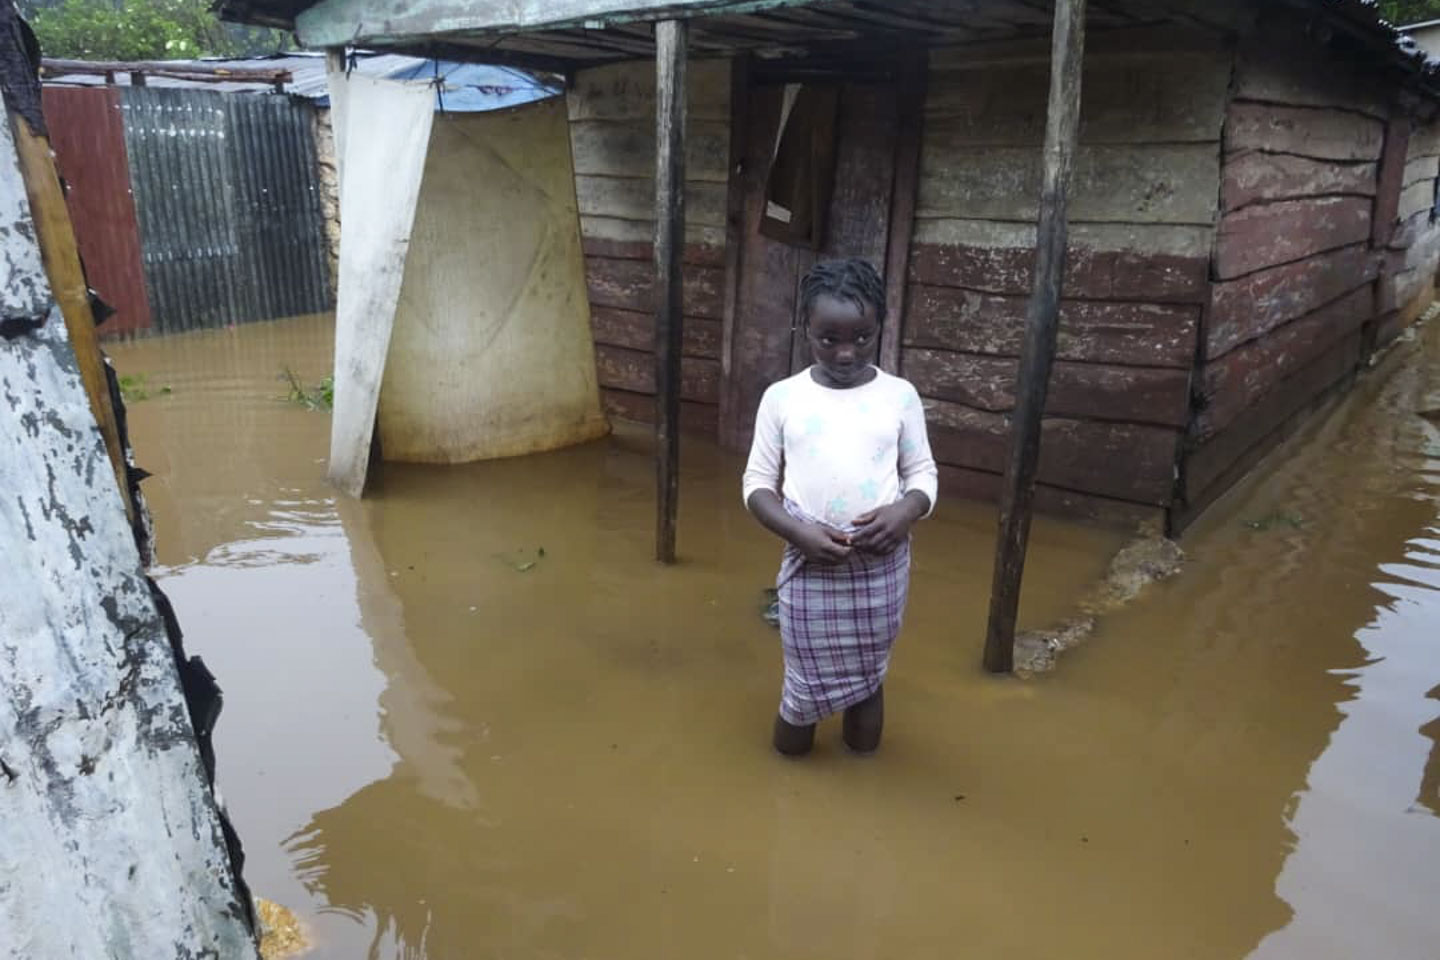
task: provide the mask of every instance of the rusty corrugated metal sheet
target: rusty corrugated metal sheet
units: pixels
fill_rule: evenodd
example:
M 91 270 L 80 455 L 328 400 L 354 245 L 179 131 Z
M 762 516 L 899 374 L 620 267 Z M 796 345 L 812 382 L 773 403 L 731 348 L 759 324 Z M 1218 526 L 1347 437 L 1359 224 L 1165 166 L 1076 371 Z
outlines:
M 313 143 L 312 108 L 307 103 L 286 96 L 219 93 L 205 90 L 132 88 L 120 92 L 146 281 L 156 328 L 164 332 L 213 327 L 325 310 L 331 306 L 325 269 L 325 242 Z
M 151 312 L 146 292 L 135 206 L 132 197 L 118 90 L 112 89 L 44 88 L 43 107 L 60 174 L 67 186 L 67 204 L 90 285 L 117 311 L 100 330 L 105 335 L 134 333 L 151 327 Z

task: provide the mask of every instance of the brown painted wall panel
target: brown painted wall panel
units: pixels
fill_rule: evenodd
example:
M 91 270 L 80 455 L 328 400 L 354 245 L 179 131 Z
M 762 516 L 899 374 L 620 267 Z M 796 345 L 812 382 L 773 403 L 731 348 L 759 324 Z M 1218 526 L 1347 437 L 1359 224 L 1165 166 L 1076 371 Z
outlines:
M 1180 431 L 1163 427 L 1048 418 L 1043 422 L 1039 481 L 1056 486 L 1129 501 L 1163 506 L 1169 504 L 1173 491 L 1173 472 Z M 931 443 L 936 459 L 941 463 L 997 473 L 1003 472 L 1010 444 L 1011 422 L 1007 415 L 978 410 L 949 402 L 931 400 L 926 403 Z
M 1222 177 L 1222 207 L 1226 212 L 1234 211 L 1254 203 L 1338 195 L 1374 197 L 1376 193 L 1377 164 L 1373 162 L 1340 163 L 1290 155 L 1253 152 L 1237 155 L 1226 162 Z
M 1035 507 L 1038 512 L 1092 521 L 1103 525 L 1133 529 L 1163 519 L 1163 507 L 1137 503 L 1071 490 L 1039 482 L 1035 489 Z M 939 495 L 942 500 L 953 498 L 998 502 L 1003 484 L 1003 474 L 964 467 L 939 464 Z
M 103 336 L 149 330 L 153 320 L 146 292 L 137 219 L 131 188 L 118 90 L 111 88 L 43 88 L 43 107 L 59 172 L 67 187 L 67 202 L 89 283 L 117 312 L 100 330 Z
M 1207 365 L 1202 378 L 1204 406 L 1197 416 L 1195 431 L 1199 437 L 1208 437 L 1227 427 L 1279 382 L 1302 369 L 1337 341 L 1358 330 L 1373 315 L 1374 299 L 1371 286 L 1366 285 L 1316 311 L 1233 351 Z
M 655 418 L 655 400 L 654 395 L 601 387 L 602 405 L 606 413 L 619 419 L 652 424 Z M 718 405 L 709 403 L 701 403 L 682 400 L 680 407 L 680 419 L 682 431 L 713 436 L 718 428 Z
M 1223 217 L 1216 238 L 1215 269 L 1218 279 L 1231 279 L 1273 266 L 1297 261 L 1316 254 L 1367 241 L 1371 235 L 1372 199 L 1365 197 L 1321 197 L 1283 201 L 1250 207 Z
M 1184 477 L 1186 500 L 1192 507 L 1211 500 L 1229 486 L 1283 438 L 1287 422 L 1312 404 L 1338 382 L 1355 370 L 1360 360 L 1361 334 L 1355 331 L 1298 372 L 1280 383 L 1226 429 L 1188 454 L 1185 462 Z
M 1125 144 L 1207 142 L 1219 140 L 1228 89 L 1230 59 L 1217 49 L 1202 52 L 1140 56 L 1087 55 L 1084 70 L 1080 141 L 1089 144 Z M 1048 57 L 1045 61 L 936 73 L 931 78 L 931 94 L 925 106 L 927 136 L 940 147 L 960 149 L 978 146 L 1040 146 L 1044 139 L 1050 71 Z
M 599 383 L 604 388 L 625 390 L 636 393 L 651 394 L 655 392 L 655 363 L 653 353 L 597 344 L 595 350 Z M 720 367 L 718 362 L 685 356 L 682 360 L 681 385 L 681 399 L 690 401 L 714 404 L 719 400 Z
M 653 264 L 653 241 L 627 241 L 587 236 L 582 238 L 583 253 L 588 257 L 643 261 Z M 725 250 L 723 245 L 687 243 L 682 252 L 682 262 L 687 265 L 723 267 L 725 263 Z
M 1058 359 L 1188 369 L 1192 366 L 1200 307 L 1179 305 L 1071 300 L 1062 302 L 1057 345 Z M 947 287 L 910 284 L 905 325 L 905 346 L 922 347 L 1018 358 L 1023 337 L 1028 297 L 1001 296 Z
M 591 303 L 595 305 L 646 312 L 653 311 L 654 267 L 649 261 L 623 260 L 593 257 L 586 257 L 586 273 Z M 683 271 L 684 314 L 718 320 L 722 317 L 724 273 L 722 268 L 691 266 Z
M 1382 119 L 1389 114 L 1384 82 L 1376 76 L 1367 76 L 1360 61 L 1348 62 L 1340 61 L 1306 34 L 1304 21 L 1282 14 L 1267 19 L 1242 49 L 1236 67 L 1233 88 L 1235 98 L 1265 103 L 1337 109 L 1367 114 Z
M 1078 221 L 1207 225 L 1213 222 L 1218 194 L 1219 163 L 1215 144 L 1080 145 L 1076 150 L 1073 182 L 1069 199 L 1070 215 Z M 1032 222 L 1037 215 L 1041 181 L 1042 152 L 1032 147 L 978 147 L 959 152 L 940 140 L 927 136 L 923 149 L 917 216 L 924 219 L 967 218 Z
M 653 352 L 654 342 L 654 317 L 652 313 L 625 310 L 599 306 L 591 306 L 591 324 L 595 342 L 599 344 Z M 721 352 L 721 322 L 700 317 L 684 317 L 682 355 L 719 361 Z
M 1225 131 L 1226 151 L 1254 150 L 1293 154 L 1317 159 L 1347 162 L 1373 162 L 1380 159 L 1386 126 L 1381 120 L 1355 113 L 1319 108 L 1279 106 L 1265 103 L 1234 103 L 1231 108 Z
M 1094 250 L 1072 244 L 1068 253 L 1063 295 L 1080 299 L 1138 301 L 1161 303 L 1204 303 L 1208 287 L 1208 257 L 1148 253 L 1136 250 Z M 911 252 L 909 275 L 911 282 L 957 287 L 997 294 L 1028 297 L 1032 288 L 1035 257 L 1034 247 L 993 247 L 957 244 L 915 243 Z
M 1213 284 L 1208 325 L 1207 359 L 1214 360 L 1239 345 L 1306 314 L 1375 278 L 1378 272 L 1377 256 L 1363 244 L 1252 274 L 1241 279 Z
M 1045 412 L 1057 416 L 1157 424 L 1181 428 L 1187 426 L 1189 410 L 1189 371 L 1057 361 L 1052 372 Z M 993 412 L 1008 412 L 1015 408 L 1018 360 L 948 351 L 910 348 L 903 352 L 904 373 L 923 396 L 946 400 Z

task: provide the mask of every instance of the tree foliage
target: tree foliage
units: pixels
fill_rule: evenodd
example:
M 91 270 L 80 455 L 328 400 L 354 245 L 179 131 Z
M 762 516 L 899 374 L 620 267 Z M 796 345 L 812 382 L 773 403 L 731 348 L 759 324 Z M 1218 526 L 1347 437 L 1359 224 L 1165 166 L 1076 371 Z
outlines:
M 1440 0 L 1379 0 L 1379 6 L 1382 16 L 1393 25 L 1401 26 L 1431 20 L 1440 19 Z
M 151 60 L 218 56 L 237 57 L 278 51 L 289 47 L 288 37 L 279 31 L 249 28 L 222 23 L 209 8 L 208 0 L 60 0 L 48 3 L 40 0 L 25 12 L 46 57 L 95 60 Z

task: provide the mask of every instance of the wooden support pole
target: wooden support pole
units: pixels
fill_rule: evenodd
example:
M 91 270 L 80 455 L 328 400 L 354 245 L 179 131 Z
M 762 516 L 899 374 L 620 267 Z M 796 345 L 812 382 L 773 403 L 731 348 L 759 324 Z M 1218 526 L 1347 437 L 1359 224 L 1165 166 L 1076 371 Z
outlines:
M 656 184 L 654 260 L 655 274 L 656 450 L 657 472 L 657 560 L 667 564 L 675 562 L 679 467 L 679 426 L 682 338 L 682 266 L 685 237 L 686 82 L 688 30 L 685 21 L 667 20 L 656 24 Z
M 908 266 L 918 194 L 920 159 L 923 134 L 923 110 L 928 80 L 928 53 L 923 50 L 907 52 L 901 66 L 898 90 L 898 131 L 885 270 L 887 321 L 881 336 L 879 365 L 885 372 L 900 374 L 905 302 L 908 277 Z
M 750 100 L 750 55 L 742 52 L 730 60 L 730 137 L 727 170 L 724 297 L 722 310 L 721 387 L 718 437 L 723 448 L 737 447 L 737 421 L 742 419 L 732 378 L 735 356 L 735 330 L 738 317 L 745 231 L 744 217 L 747 182 L 742 173 L 747 147 Z
M 1067 200 L 1079 123 L 1086 0 L 1056 0 L 1052 44 L 1052 65 L 1044 155 L 1043 180 L 1038 222 L 1035 274 L 1021 356 L 1011 449 L 1004 478 L 984 661 L 987 670 L 1001 674 L 1012 671 L 1015 630 L 1030 527 L 1040 448 L 1042 420 L 1056 345 L 1059 305 L 1067 248 Z
M 133 526 L 135 518 L 126 464 L 87 287 L 74 230 L 48 138 L 35 132 L 24 118 L 13 111 L 9 113 L 19 166 L 31 209 L 42 261 L 52 292 L 65 323 L 82 382 L 106 448 L 124 507 Z

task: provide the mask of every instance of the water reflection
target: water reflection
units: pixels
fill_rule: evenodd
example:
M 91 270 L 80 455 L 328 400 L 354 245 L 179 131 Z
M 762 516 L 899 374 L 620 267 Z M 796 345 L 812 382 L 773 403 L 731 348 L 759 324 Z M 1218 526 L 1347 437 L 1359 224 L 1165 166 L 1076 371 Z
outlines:
M 1375 471 L 1398 481 L 1388 493 L 1428 512 L 1431 523 L 1403 545 L 1403 561 L 1378 563 L 1374 589 L 1382 595 L 1374 620 L 1354 635 L 1367 656 L 1363 666 L 1343 672 L 1350 695 L 1339 707 L 1343 719 L 1310 770 L 1288 822 L 1297 842 L 1277 881 L 1277 892 L 1294 909 L 1293 921 L 1261 942 L 1253 957 L 1350 957 L 1368 954 L 1417 958 L 1433 956 L 1437 940 L 1435 915 L 1436 861 L 1440 848 L 1440 710 L 1435 682 L 1440 675 L 1440 555 L 1437 551 L 1436 505 L 1440 505 L 1440 429 L 1412 412 L 1440 407 L 1440 370 L 1421 366 L 1399 373 L 1384 399 L 1408 398 L 1383 426 L 1385 466 Z

